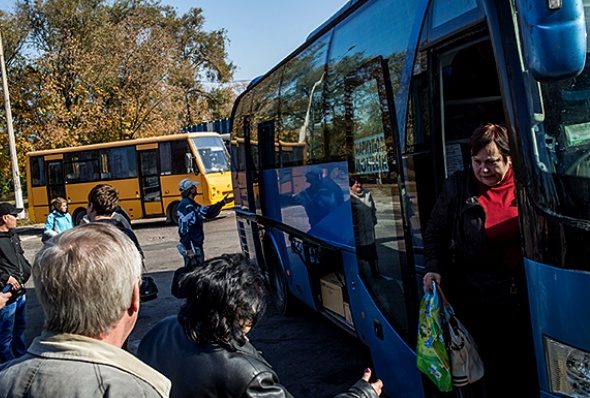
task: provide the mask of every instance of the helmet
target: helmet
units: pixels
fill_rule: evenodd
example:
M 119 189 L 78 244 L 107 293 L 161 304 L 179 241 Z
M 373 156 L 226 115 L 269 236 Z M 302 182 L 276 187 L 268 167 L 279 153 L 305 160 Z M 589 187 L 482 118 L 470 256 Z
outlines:
M 183 192 L 195 186 L 199 185 L 199 182 L 191 180 L 192 179 L 186 178 L 184 179 L 182 179 L 179 184 L 179 191 L 182 192 Z

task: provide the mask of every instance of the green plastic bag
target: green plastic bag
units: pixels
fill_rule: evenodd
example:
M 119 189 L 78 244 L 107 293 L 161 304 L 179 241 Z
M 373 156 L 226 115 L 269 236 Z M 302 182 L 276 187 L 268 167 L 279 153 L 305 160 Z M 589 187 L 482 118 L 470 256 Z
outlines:
M 417 344 L 416 352 L 418 369 L 427 375 L 432 382 L 437 386 L 440 391 L 447 392 L 453 389 L 450 361 L 443 335 L 443 310 L 434 282 L 432 294 L 426 291 L 420 303 L 419 314 L 419 322 Z

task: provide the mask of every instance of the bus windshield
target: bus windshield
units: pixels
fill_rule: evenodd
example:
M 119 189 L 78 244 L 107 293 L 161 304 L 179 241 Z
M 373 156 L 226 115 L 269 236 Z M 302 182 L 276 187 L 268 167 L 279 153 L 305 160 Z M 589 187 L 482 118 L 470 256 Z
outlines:
M 225 172 L 230 170 L 229 156 L 224 144 L 221 136 L 217 137 L 213 136 L 207 136 L 205 137 L 193 137 L 192 139 L 193 143 L 197 149 L 199 158 L 204 168 L 204 173 L 206 174 L 218 172 Z
M 590 220 L 590 205 L 585 199 L 590 191 L 590 55 L 587 54 L 585 67 L 582 73 L 574 78 L 553 82 L 540 82 L 542 97 L 541 115 L 543 123 L 539 125 L 539 129 L 533 133 L 536 146 L 534 156 L 536 157 L 535 162 L 541 170 L 554 177 L 542 178 L 539 199 L 542 205 L 562 215 L 579 219 Z M 590 29 L 590 0 L 584 0 L 584 8 L 586 12 L 586 27 Z

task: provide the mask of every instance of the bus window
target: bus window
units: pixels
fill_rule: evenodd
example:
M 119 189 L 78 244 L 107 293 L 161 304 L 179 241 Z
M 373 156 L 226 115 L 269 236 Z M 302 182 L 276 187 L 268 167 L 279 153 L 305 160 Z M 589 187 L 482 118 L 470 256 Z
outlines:
M 197 149 L 199 158 L 205 170 L 203 170 L 205 174 L 217 172 L 225 172 L 229 171 L 229 156 L 222 141 L 221 136 L 217 137 L 213 136 L 208 136 L 206 137 L 193 137 L 192 139 L 193 143 Z
M 159 144 L 160 154 L 160 160 L 161 174 L 166 175 L 185 174 L 187 173 L 184 159 L 185 159 L 185 154 L 190 152 L 187 141 L 185 140 L 173 140 L 175 141 L 162 142 Z
M 86 182 L 91 182 L 99 180 L 99 170 L 98 151 L 82 151 L 84 152 L 72 153 L 68 153 L 64 154 L 64 163 L 67 183 Z
M 104 150 L 100 150 L 100 167 L 101 179 L 121 179 L 137 177 L 137 168 L 135 148 L 136 147 L 131 146 L 127 147 L 122 147 L 112 148 Z
M 399 328 L 407 338 L 410 334 L 404 292 L 405 287 L 406 247 L 401 214 L 399 188 L 397 184 L 397 174 L 393 166 L 393 131 L 390 121 L 386 104 L 386 91 L 381 58 L 377 59 L 346 78 L 345 96 L 348 141 L 352 146 L 352 161 L 349 172 L 362 181 L 362 187 L 372 195 L 376 209 L 374 231 L 362 231 L 359 227 L 363 224 L 360 218 L 368 215 L 365 201 L 353 194 L 355 188 L 351 186 L 351 201 L 359 272 L 375 301 L 387 319 Z M 367 250 L 367 235 L 373 235 L 374 249 Z
M 280 163 L 277 167 L 298 166 L 308 163 L 316 163 L 326 160 L 326 146 L 322 121 L 323 112 L 322 103 L 322 95 L 324 76 L 324 66 L 326 59 L 329 35 L 327 34 L 309 48 L 304 51 L 285 65 L 281 90 L 281 142 L 288 145 L 280 145 Z M 294 153 L 294 148 L 300 148 L 305 149 L 305 156 Z
M 31 171 L 31 183 L 33 187 L 42 186 L 46 185 L 45 170 L 45 164 L 43 156 L 37 156 L 35 157 L 31 157 L 30 163 Z

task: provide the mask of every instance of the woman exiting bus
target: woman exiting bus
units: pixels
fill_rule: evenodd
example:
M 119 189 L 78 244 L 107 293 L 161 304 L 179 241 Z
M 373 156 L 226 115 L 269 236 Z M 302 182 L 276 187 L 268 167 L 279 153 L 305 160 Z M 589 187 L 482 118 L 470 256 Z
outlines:
M 470 138 L 471 170 L 467 172 L 459 171 L 448 179 L 432 211 L 424 237 L 426 266 L 427 272 L 423 280 L 425 290 L 431 291 L 433 280 L 444 289 L 458 316 L 473 336 L 484 363 L 485 375 L 483 379 L 463 389 L 463 397 L 533 397 L 536 390 L 536 377 L 533 359 L 529 317 L 521 249 L 517 203 L 506 127 L 493 124 L 487 124 L 476 129 Z

